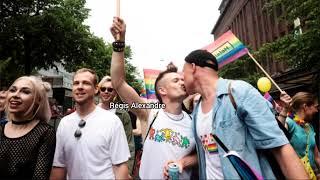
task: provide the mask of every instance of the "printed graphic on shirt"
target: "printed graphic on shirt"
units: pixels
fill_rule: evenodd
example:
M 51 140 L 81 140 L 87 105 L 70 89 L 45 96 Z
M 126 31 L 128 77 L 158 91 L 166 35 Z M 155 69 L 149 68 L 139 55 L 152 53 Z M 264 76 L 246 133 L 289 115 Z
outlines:
M 200 136 L 203 147 L 205 151 L 206 151 L 210 154 L 214 154 L 218 153 L 218 150 L 217 145 L 215 141 L 212 133 L 203 135 Z
M 157 142 L 169 143 L 175 146 L 177 146 L 181 148 L 188 148 L 190 145 L 190 141 L 187 136 L 184 136 L 178 132 L 176 132 L 171 129 L 167 128 L 159 130 L 157 130 L 153 128 L 151 128 L 149 134 L 149 139 L 154 141 Z

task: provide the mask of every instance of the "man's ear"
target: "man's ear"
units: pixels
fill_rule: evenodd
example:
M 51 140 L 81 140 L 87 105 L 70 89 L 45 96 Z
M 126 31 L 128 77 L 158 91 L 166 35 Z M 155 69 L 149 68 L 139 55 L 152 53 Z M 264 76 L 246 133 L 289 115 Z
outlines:
M 167 92 L 165 88 L 161 87 L 157 88 L 160 90 L 158 90 L 159 94 L 163 95 L 167 94 Z
M 195 74 L 197 70 L 195 63 L 190 64 L 192 65 L 192 73 Z
M 98 95 L 99 93 L 99 86 L 97 84 L 95 87 L 95 95 Z

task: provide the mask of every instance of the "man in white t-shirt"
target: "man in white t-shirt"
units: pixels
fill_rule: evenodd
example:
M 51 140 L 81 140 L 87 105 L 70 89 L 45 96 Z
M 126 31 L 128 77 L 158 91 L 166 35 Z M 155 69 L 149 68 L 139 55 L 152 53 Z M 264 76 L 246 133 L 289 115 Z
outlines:
M 115 90 L 112 85 L 110 76 L 104 76 L 101 80 L 98 85 L 99 91 L 100 102 L 98 106 L 104 109 L 117 115 L 121 121 L 124 127 L 125 132 L 129 147 L 131 157 L 129 159 L 127 163 L 128 163 L 128 168 L 130 176 L 132 175 L 133 165 L 134 165 L 135 151 L 134 136 L 133 138 L 132 126 L 130 116 L 126 109 L 122 109 L 113 107 L 117 100 L 117 94 Z
M 131 111 L 141 120 L 142 134 L 146 139 L 144 144 L 139 175 L 141 179 L 164 179 L 164 168 L 169 160 L 176 161 L 179 165 L 181 173 L 179 178 L 190 179 L 190 169 L 187 168 L 197 163 L 196 153 L 191 154 L 195 147 L 195 142 L 192 133 L 192 123 L 191 119 L 186 113 L 182 111 L 182 103 L 186 96 L 182 74 L 177 73 L 177 69 L 174 65 L 169 65 L 167 70 L 160 73 L 155 83 L 155 88 L 157 97 L 160 103 L 165 105 L 165 109 L 132 108 Z M 127 84 L 125 80 L 124 61 L 124 43 L 126 26 L 122 19 L 118 18 L 114 18 L 113 24 L 110 31 L 116 40 L 118 35 L 121 38 L 113 43 L 113 50 L 111 66 L 111 75 L 113 87 L 115 88 L 123 101 L 130 107 L 134 104 L 136 108 L 137 104 L 143 105 L 147 102 L 136 93 L 134 89 Z M 147 137 L 145 137 L 149 127 L 150 130 Z
M 95 71 L 84 68 L 77 71 L 74 76 L 72 93 L 76 104 L 76 111 L 62 119 L 58 127 L 56 147 L 52 171 L 50 179 L 116 179 L 124 179 L 128 178 L 128 172 L 127 161 L 130 156 L 126 138 L 122 123 L 116 115 L 101 108 L 95 105 L 94 97 L 97 92 L 97 77 Z

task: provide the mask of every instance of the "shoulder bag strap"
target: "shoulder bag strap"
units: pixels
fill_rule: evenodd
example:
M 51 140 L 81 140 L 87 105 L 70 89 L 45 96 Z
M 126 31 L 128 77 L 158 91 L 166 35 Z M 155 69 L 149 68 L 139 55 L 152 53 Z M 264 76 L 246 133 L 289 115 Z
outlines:
M 144 144 L 147 138 L 151 128 L 154 122 L 158 115 L 159 111 L 158 110 L 154 117 L 149 127 L 144 140 L 143 144 Z
M 228 86 L 228 95 L 233 106 L 236 111 L 237 109 L 237 105 L 233 96 L 231 92 L 231 81 Z

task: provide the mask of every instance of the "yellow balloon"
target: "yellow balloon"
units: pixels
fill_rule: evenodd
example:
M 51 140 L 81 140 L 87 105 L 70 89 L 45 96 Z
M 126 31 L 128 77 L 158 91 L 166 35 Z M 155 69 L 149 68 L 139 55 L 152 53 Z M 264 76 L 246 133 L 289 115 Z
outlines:
M 270 91 L 271 87 L 271 83 L 269 79 L 265 77 L 263 77 L 259 79 L 257 83 L 258 89 L 262 92 L 264 93 Z

